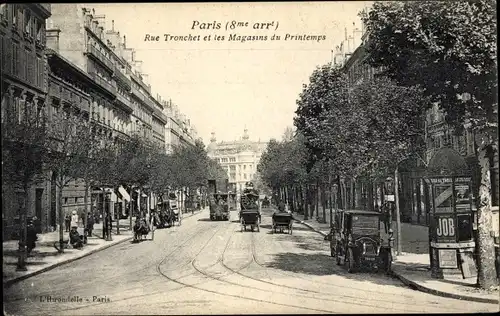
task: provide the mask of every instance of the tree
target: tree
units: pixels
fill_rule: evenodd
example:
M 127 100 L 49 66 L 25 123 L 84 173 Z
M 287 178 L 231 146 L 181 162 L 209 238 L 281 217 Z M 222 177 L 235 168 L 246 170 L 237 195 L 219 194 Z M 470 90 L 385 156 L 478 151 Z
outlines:
M 66 108 L 57 113 L 50 118 L 50 132 L 51 140 L 49 144 L 49 149 L 51 160 L 49 166 L 53 173 L 55 173 L 55 183 L 58 190 L 57 196 L 58 200 L 59 234 L 60 238 L 58 252 L 64 252 L 64 230 L 63 197 L 63 189 L 72 181 L 78 180 L 82 173 L 82 164 L 86 163 L 87 149 L 82 145 L 81 140 L 86 140 L 90 138 L 89 134 L 91 133 L 89 122 L 87 118 L 71 109 Z
M 85 188 L 84 199 L 85 210 L 84 217 L 84 226 L 87 222 L 87 217 L 90 210 L 89 193 L 92 187 L 106 185 L 110 179 L 109 172 L 112 168 L 113 159 L 116 149 L 112 141 L 103 135 L 98 133 L 97 132 L 92 124 L 86 124 L 81 128 L 86 127 L 90 129 L 86 132 L 81 131 L 79 141 L 81 148 L 79 156 L 78 155 L 79 160 L 77 165 L 78 169 L 78 176 L 83 180 Z
M 497 97 L 496 2 L 492 0 L 478 0 L 452 3 L 431 1 L 423 2 L 391 2 L 375 3 L 367 15 L 362 16 L 369 34 L 367 45 L 369 56 L 367 60 L 371 66 L 384 68 L 384 74 L 395 80 L 398 84 L 406 86 L 420 85 L 426 94 L 444 110 L 446 120 L 459 134 L 462 130 L 465 122 L 470 123 L 477 136 L 475 141 L 476 145 L 478 162 L 481 172 L 480 184 L 477 190 L 479 267 L 478 280 L 479 286 L 488 288 L 496 283 L 494 251 L 494 242 L 489 232 L 491 228 L 491 200 L 490 157 L 492 153 L 498 153 L 498 104 Z
M 424 97 L 422 89 L 415 87 L 406 87 L 400 86 L 386 77 L 378 77 L 372 80 L 366 81 L 361 85 L 357 85 L 352 89 L 350 100 L 352 112 L 359 113 L 356 117 L 357 127 L 359 131 L 357 141 L 352 143 L 362 147 L 362 152 L 358 153 L 364 157 L 365 168 L 375 167 L 384 170 L 394 170 L 394 180 L 397 188 L 399 164 L 412 156 L 418 156 L 424 147 L 423 137 L 424 133 L 422 121 L 424 111 L 428 104 L 428 99 Z M 399 195 L 396 190 L 395 194 L 396 202 L 396 211 L 398 234 L 398 254 L 402 253 L 402 240 L 399 204 Z M 367 174 L 372 175 L 375 170 L 371 171 Z M 366 170 L 361 169 L 358 174 Z
M 315 69 L 310 77 L 308 86 L 305 84 L 297 102 L 296 116 L 293 120 L 298 132 L 305 136 L 305 145 L 310 151 L 310 160 L 307 168 L 310 169 L 316 160 L 320 160 L 325 154 L 326 147 L 329 147 L 332 134 L 325 134 L 325 123 L 332 115 L 340 119 L 347 103 L 347 78 L 340 68 L 334 67 L 330 63 Z M 329 123 L 333 123 L 330 119 Z
M 138 134 L 134 134 L 122 144 L 116 148 L 116 155 L 114 160 L 108 173 L 110 179 L 108 182 L 116 185 L 120 184 L 129 189 L 131 199 L 133 195 L 132 192 L 134 188 L 138 188 L 140 191 L 148 183 L 151 172 L 150 156 L 152 145 Z M 134 203 L 130 203 L 129 216 L 129 227 L 131 231 L 133 227 L 132 219 L 134 212 Z
M 2 113 L 1 133 L 2 141 L 2 183 L 16 187 L 21 186 L 23 199 L 20 217 L 19 248 L 19 253 L 17 269 L 24 271 L 26 270 L 25 262 L 27 254 L 26 250 L 27 232 L 27 213 L 28 215 L 27 202 L 29 189 L 33 182 L 43 174 L 43 166 L 47 161 L 47 151 L 46 151 L 48 139 L 46 116 L 43 108 L 35 107 L 31 107 L 28 102 L 22 102 L 21 112 L 17 114 L 7 110 L 6 116 Z

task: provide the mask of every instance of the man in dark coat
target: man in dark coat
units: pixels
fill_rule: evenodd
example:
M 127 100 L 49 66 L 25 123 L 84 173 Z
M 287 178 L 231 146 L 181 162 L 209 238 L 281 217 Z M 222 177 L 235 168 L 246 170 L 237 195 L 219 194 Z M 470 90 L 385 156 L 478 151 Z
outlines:
M 284 204 L 283 200 L 281 200 L 278 205 L 278 210 L 281 214 L 281 212 L 285 212 L 285 202 Z
M 87 231 L 87 236 L 90 237 L 92 236 L 92 234 L 94 223 L 94 218 L 93 214 L 89 212 L 87 215 L 86 225 Z

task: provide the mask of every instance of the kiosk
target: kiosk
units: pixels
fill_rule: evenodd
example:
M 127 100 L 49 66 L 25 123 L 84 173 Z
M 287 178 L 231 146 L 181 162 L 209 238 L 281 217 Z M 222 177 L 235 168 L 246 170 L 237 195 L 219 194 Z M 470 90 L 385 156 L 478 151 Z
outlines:
M 429 162 L 426 181 L 429 185 L 429 196 L 431 201 L 430 240 L 431 271 L 434 278 L 443 278 L 443 274 L 449 272 L 451 273 L 461 271 L 463 278 L 475 277 L 477 273 L 476 265 L 474 260 L 475 244 L 473 229 L 474 215 L 472 205 L 472 180 L 470 171 L 464 158 L 451 148 L 441 148 L 434 155 Z

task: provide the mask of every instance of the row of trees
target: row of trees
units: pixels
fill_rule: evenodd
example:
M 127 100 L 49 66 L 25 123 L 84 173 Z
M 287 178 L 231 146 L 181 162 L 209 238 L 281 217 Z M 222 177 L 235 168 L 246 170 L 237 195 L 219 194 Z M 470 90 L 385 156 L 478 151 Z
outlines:
M 271 142 L 259 165 L 259 170 L 268 185 L 278 191 L 294 204 L 307 205 L 311 199 L 307 191 L 305 204 L 302 191 L 315 183 L 317 188 L 328 187 L 320 192 L 333 191 L 332 184 L 336 184 L 337 207 L 356 205 L 358 199 L 351 188 L 347 193 L 345 183 L 361 179 L 369 183 L 367 192 L 368 200 L 373 200 L 374 191 L 371 183 L 381 183 L 390 175 L 394 176 L 394 192 L 398 192 L 398 168 L 410 158 L 426 163 L 422 157 L 425 110 L 436 104 L 444 111 L 447 122 L 459 136 L 466 122 L 475 133 L 476 154 L 481 172 L 481 181 L 475 192 L 478 213 L 479 283 L 483 288 L 495 285 L 496 278 L 493 239 L 489 233 L 492 228 L 491 217 L 491 200 L 490 157 L 493 152 L 498 152 L 498 123 L 496 43 L 496 21 L 495 2 L 491 0 L 478 0 L 450 4 L 445 2 L 376 2 L 369 11 L 361 14 L 368 36 L 365 44 L 366 56 L 364 62 L 374 69 L 382 69 L 374 77 L 363 80 L 361 84 L 350 85 L 344 70 L 329 64 L 316 68 L 299 97 L 294 121 L 297 131 L 295 138 Z M 396 194 L 396 215 L 400 217 L 398 195 Z M 368 201 L 367 206 L 372 207 L 374 202 Z M 299 197 L 297 204 L 293 196 Z
M 22 103 L 18 110 L 10 109 L 2 123 L 2 184 L 21 188 L 26 202 L 30 187 L 35 183 L 47 180 L 54 181 L 57 188 L 60 243 L 59 251 L 63 252 L 64 217 L 62 207 L 62 191 L 71 181 L 83 181 L 85 188 L 84 204 L 86 205 L 85 216 L 90 210 L 89 193 L 92 187 L 127 188 L 130 194 L 133 189 L 154 193 L 161 199 L 170 190 L 195 192 L 206 185 L 208 178 L 225 178 L 225 172 L 217 162 L 208 158 L 203 143 L 198 140 L 194 146 L 181 146 L 174 148 L 173 154 L 166 154 L 164 146 L 158 146 L 136 134 L 121 138 L 112 137 L 109 130 L 104 130 L 95 123 L 89 120 L 87 115 L 69 107 L 47 117 L 43 108 L 34 108 L 28 103 Z M 24 207 L 21 216 L 22 231 L 20 241 L 21 254 L 18 266 L 24 270 L 26 230 L 27 203 L 23 203 Z

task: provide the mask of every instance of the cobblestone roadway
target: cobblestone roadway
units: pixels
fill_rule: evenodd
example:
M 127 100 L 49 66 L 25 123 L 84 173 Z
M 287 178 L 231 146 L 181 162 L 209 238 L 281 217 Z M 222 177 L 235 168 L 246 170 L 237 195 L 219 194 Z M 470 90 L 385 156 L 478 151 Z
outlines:
M 212 222 L 208 220 L 208 212 L 203 212 L 182 222 L 183 226 L 155 231 L 154 241 L 145 241 L 140 244 L 123 244 L 28 279 L 4 291 L 5 311 L 10 315 L 135 314 L 216 314 L 265 313 L 363 313 L 448 312 L 452 313 L 498 311 L 498 306 L 447 299 L 411 290 L 405 287 L 398 281 L 385 276 L 365 273 L 349 274 L 342 268 L 337 266 L 329 255 L 328 243 L 319 235 L 300 225 L 294 225 L 293 235 L 271 233 L 270 212 L 263 212 L 261 232 L 240 232 L 236 211 L 229 222 Z M 54 299 L 78 296 L 81 302 L 40 302 L 49 295 Z M 93 302 L 94 297 L 100 298 L 103 302 Z

